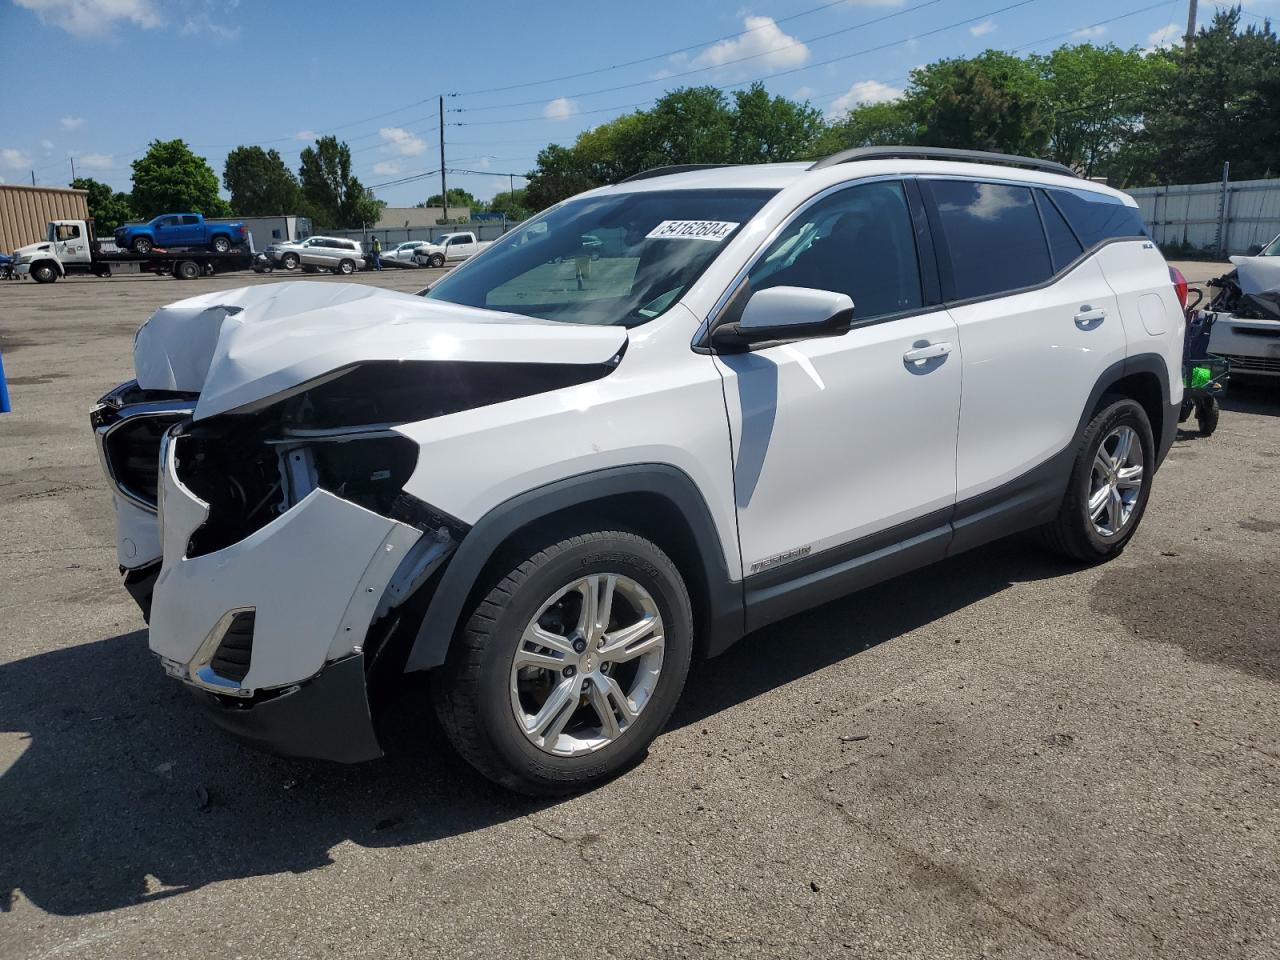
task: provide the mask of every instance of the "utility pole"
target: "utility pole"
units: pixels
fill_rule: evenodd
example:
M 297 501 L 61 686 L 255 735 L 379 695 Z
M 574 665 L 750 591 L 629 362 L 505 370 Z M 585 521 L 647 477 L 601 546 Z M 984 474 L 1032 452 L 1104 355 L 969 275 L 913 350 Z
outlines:
M 31 177 L 32 187 L 36 186 L 36 179 L 35 175 L 34 170 L 31 170 Z
M 444 215 L 443 219 L 447 222 L 449 217 L 447 189 L 447 180 L 445 166 L 445 114 L 442 94 L 439 98 L 439 137 L 440 159 L 441 192 Z
M 74 163 L 74 156 L 69 156 L 69 159 L 71 167 L 71 176 L 73 183 L 76 178 Z
M 1197 14 L 1197 0 L 1189 0 L 1188 18 L 1186 34 L 1184 38 L 1184 52 L 1190 53 L 1196 30 Z

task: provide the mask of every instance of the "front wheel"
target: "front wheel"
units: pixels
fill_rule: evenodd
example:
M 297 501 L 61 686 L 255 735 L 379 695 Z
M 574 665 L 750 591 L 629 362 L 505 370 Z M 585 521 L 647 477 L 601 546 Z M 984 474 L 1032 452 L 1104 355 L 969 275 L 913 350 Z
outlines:
M 231 249 L 231 243 L 228 237 L 224 236 L 218 236 L 213 239 L 212 246 L 214 251 L 218 253 L 228 253 Z
M 433 254 L 429 259 L 429 265 L 434 268 L 439 268 L 444 266 L 445 260 L 444 256 L 441 254 Z
M 692 613 L 687 589 L 676 566 L 656 545 L 632 533 L 606 530 L 584 533 L 528 551 L 526 559 L 511 566 L 473 610 L 436 679 L 436 705 L 446 732 L 462 756 L 485 776 L 510 789 L 533 795 L 557 795 L 592 787 L 638 762 L 669 718 L 683 689 L 692 653 Z
M 1143 407 L 1132 399 L 1113 398 L 1092 419 L 1081 436 L 1067 491 L 1057 517 L 1042 530 L 1051 548 L 1071 558 L 1088 563 L 1104 561 L 1120 553 L 1136 531 L 1148 502 L 1155 463 L 1155 448 L 1150 422 Z
M 52 283 L 57 280 L 59 275 L 57 269 L 50 264 L 46 263 L 41 263 L 33 267 L 30 272 L 32 277 L 36 282 L 44 284 Z
M 286 270 L 295 270 L 299 265 L 299 258 L 297 254 L 292 253 L 288 253 L 283 256 L 281 263 Z
M 153 247 L 151 240 L 145 237 L 138 237 L 133 241 L 132 248 L 134 252 L 140 255 L 147 255 L 152 251 Z

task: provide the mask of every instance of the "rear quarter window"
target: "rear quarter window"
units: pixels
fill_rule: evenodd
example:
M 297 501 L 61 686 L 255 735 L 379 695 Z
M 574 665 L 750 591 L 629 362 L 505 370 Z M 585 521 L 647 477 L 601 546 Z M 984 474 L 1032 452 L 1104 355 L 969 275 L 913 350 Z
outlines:
M 1117 198 L 1089 191 L 1054 188 L 1047 192 L 1086 249 L 1110 239 L 1120 238 L 1146 237 L 1146 231 L 1138 209 L 1124 204 Z

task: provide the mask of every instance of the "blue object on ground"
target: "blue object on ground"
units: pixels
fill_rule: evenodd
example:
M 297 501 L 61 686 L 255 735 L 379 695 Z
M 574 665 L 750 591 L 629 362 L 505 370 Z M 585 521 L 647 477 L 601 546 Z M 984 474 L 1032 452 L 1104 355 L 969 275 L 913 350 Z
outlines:
M 4 413 L 11 412 L 11 408 L 3 364 L 3 355 L 0 353 L 0 413 Z

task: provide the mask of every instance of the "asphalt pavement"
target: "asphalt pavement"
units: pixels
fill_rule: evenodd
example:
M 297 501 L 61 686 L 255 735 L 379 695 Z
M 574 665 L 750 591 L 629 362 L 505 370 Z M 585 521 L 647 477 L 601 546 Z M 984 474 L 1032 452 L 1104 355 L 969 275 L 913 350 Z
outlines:
M 638 769 L 592 793 L 555 803 L 515 798 L 487 784 L 443 745 L 421 682 L 407 683 L 388 758 L 355 768 L 266 757 L 224 739 L 148 653 L 143 619 L 118 583 L 109 495 L 92 444 L 86 413 L 96 397 L 130 376 L 131 334 L 156 306 L 198 292 L 281 279 L 241 276 L 182 282 L 152 277 L 0 284 L 0 338 L 15 411 L 0 419 L 0 958 L 581 957 L 1158 958 L 1275 960 L 1280 947 L 1280 385 L 1234 385 L 1216 435 L 1181 434 L 1158 477 L 1141 531 L 1119 559 L 1086 569 L 1051 558 L 1026 538 L 995 544 L 767 628 L 693 671 L 677 715 Z M 354 279 L 414 291 L 435 271 L 387 271 Z M 1188 264 L 1194 280 L 1222 269 Z

